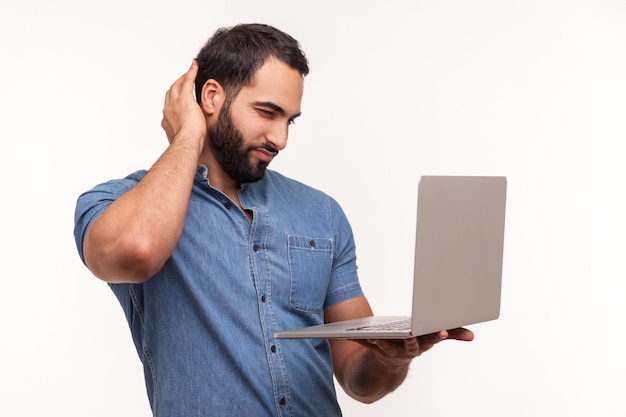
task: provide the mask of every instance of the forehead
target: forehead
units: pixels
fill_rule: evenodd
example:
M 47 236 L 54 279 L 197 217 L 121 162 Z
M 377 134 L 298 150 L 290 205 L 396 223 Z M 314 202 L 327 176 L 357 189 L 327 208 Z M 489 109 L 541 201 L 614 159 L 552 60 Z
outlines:
M 251 84 L 242 88 L 239 93 L 235 102 L 241 99 L 246 102 L 271 102 L 281 107 L 289 114 L 296 114 L 300 112 L 300 108 L 303 92 L 303 78 L 299 71 L 292 68 L 284 62 L 274 59 L 268 59 L 256 72 Z

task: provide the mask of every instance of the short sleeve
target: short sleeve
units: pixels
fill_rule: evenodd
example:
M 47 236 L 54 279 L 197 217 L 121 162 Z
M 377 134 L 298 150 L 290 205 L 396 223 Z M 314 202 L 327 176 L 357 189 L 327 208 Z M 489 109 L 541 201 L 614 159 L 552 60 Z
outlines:
M 83 247 L 84 239 L 86 232 L 95 219 L 99 217 L 113 202 L 123 194 L 133 188 L 139 181 L 145 175 L 146 171 L 138 171 L 123 179 L 113 180 L 98 185 L 80 195 L 77 200 L 74 217 L 74 235 L 76 246 L 82 261 L 85 263 Z
M 353 233 L 348 220 L 344 212 L 336 201 L 331 198 L 331 212 L 335 245 L 335 250 L 329 286 L 324 306 L 325 308 L 362 295 L 363 293 L 359 282 L 357 269 L 355 243 Z

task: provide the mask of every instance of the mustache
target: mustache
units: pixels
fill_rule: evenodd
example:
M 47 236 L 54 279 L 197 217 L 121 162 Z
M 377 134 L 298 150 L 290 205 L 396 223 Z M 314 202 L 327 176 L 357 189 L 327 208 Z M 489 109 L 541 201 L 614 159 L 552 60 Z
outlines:
M 248 149 L 249 151 L 255 149 L 262 149 L 267 151 L 273 154 L 274 156 L 278 155 L 279 151 L 279 150 L 269 144 L 265 143 L 263 144 L 250 146 Z

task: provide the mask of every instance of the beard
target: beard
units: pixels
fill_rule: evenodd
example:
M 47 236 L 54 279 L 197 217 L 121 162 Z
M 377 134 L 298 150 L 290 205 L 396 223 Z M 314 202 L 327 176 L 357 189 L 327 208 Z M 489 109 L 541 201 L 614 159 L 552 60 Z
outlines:
M 208 129 L 208 140 L 217 161 L 229 177 L 240 184 L 256 182 L 263 178 L 269 162 L 260 160 L 253 164 L 250 160 L 250 154 L 254 149 L 263 148 L 277 155 L 279 151 L 266 143 L 258 145 L 250 145 L 246 146 L 244 138 L 239 129 L 235 127 L 232 121 L 230 111 L 230 105 L 228 102 L 221 110 L 216 123 Z

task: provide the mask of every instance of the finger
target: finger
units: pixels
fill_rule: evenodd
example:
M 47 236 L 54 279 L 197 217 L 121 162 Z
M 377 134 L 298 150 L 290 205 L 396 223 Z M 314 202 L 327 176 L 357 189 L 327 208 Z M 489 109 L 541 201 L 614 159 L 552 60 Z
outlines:
M 433 347 L 438 343 L 446 339 L 447 339 L 448 335 L 447 331 L 439 331 L 441 332 L 426 335 L 418 337 L 419 351 L 419 355 L 429 350 Z
M 456 328 L 458 329 L 453 329 L 448 331 L 449 334 L 448 338 L 451 339 L 459 340 L 464 341 L 471 341 L 475 338 L 473 332 L 467 329 L 463 328 Z
M 193 87 L 198 70 L 198 65 L 196 60 L 194 59 L 191 65 L 188 70 L 175 81 L 170 87 L 166 93 L 166 100 L 170 94 L 175 94 L 177 97 L 181 91 L 185 91 L 192 87 Z
M 165 94 L 164 101 L 164 105 L 168 103 L 170 99 L 170 90 L 167 90 Z
M 378 350 L 386 356 L 390 358 L 404 359 L 413 358 L 419 355 L 419 344 L 416 338 L 410 338 L 406 339 L 391 339 L 387 340 L 377 339 L 372 339 L 368 340 L 369 344 L 376 346 Z
M 386 353 L 388 349 L 386 348 L 385 343 L 383 340 L 377 339 L 366 339 L 367 347 L 371 349 L 371 350 L 375 350 L 383 354 L 385 354 Z
M 404 341 L 404 345 L 405 351 L 408 355 L 414 357 L 419 355 L 420 351 L 420 345 L 417 338 L 415 337 L 413 338 L 405 339 Z
M 194 59 L 189 69 L 181 78 L 181 87 L 184 92 L 190 88 L 193 89 L 198 71 L 199 66 L 196 59 Z
M 368 349 L 376 351 L 380 353 L 384 353 L 388 350 L 385 346 L 385 341 L 381 339 L 350 339 Z
M 192 61 L 189 71 L 188 72 L 193 76 L 194 80 L 199 70 L 199 65 L 197 59 L 194 58 Z
M 433 345 L 441 341 L 446 339 L 449 335 L 447 331 L 443 330 L 436 333 L 429 334 L 425 335 L 419 337 L 419 343 L 423 345 L 424 344 L 429 344 Z

